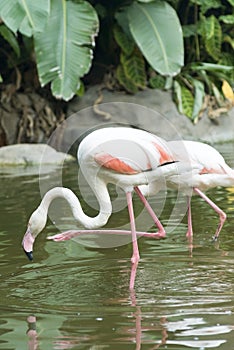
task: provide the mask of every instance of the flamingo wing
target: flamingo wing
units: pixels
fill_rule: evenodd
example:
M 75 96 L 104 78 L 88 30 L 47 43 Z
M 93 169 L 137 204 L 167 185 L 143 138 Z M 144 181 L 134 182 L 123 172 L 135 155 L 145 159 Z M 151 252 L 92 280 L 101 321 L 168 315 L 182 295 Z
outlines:
M 98 164 L 107 169 L 115 171 L 122 174 L 136 174 L 140 172 L 139 170 L 135 169 L 124 161 L 107 153 L 100 153 L 96 155 L 95 155 L 94 159 Z
M 79 162 L 85 164 L 93 165 L 95 168 L 98 164 L 103 168 L 122 174 L 134 174 L 155 169 L 159 166 L 173 161 L 169 148 L 164 140 L 148 132 L 139 129 L 123 128 L 119 127 L 115 128 L 111 127 L 97 130 L 88 135 L 79 147 L 78 154 Z
M 199 164 L 201 168 L 200 174 L 227 174 L 230 168 L 229 168 L 221 154 L 215 149 L 209 145 L 200 142 L 190 141 L 170 141 L 169 144 L 171 148 L 176 159 L 182 161 L 186 161 L 192 165 Z

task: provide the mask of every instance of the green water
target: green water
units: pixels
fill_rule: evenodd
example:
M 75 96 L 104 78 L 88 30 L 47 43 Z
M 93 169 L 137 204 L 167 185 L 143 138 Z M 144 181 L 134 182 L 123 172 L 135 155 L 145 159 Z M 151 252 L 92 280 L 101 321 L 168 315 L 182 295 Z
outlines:
M 135 290 L 130 292 L 128 287 L 131 269 L 130 258 L 132 253 L 131 244 L 110 247 L 105 250 L 97 237 L 90 237 L 88 246 L 85 240 L 74 240 L 58 243 L 46 240 L 47 235 L 58 233 L 58 227 L 53 224 L 53 219 L 49 219 L 46 227 L 35 243 L 34 262 L 28 261 L 21 248 L 21 241 L 30 215 L 39 203 L 41 198 L 37 169 L 4 169 L 0 173 L 0 305 L 0 349 L 42 349 L 90 349 L 94 350 L 109 349 L 113 350 L 194 349 L 212 349 L 229 350 L 234 349 L 234 242 L 233 238 L 234 216 L 234 189 L 215 189 L 209 192 L 209 196 L 229 215 L 217 243 L 213 243 L 211 238 L 215 231 L 218 221 L 217 215 L 199 197 L 193 197 L 192 204 L 194 231 L 193 248 L 189 247 L 186 237 L 186 218 L 163 240 L 156 240 L 142 237 L 138 240 L 141 256 L 136 278 Z M 77 192 L 77 168 L 75 164 L 63 170 L 64 184 Z M 167 224 L 172 208 L 178 199 L 176 193 L 170 191 L 160 217 L 163 223 Z M 116 211 L 110 221 L 109 226 L 118 227 L 127 222 L 127 209 Z M 64 227 L 73 229 L 76 227 L 67 209 L 60 205 L 60 219 Z M 234 145 L 218 146 L 230 164 L 234 167 Z M 57 170 L 43 173 L 43 181 L 52 180 L 57 176 Z M 134 203 L 137 215 L 143 210 L 136 197 Z M 148 223 L 142 214 L 140 221 L 141 230 Z M 30 315 L 35 315 L 36 322 L 31 323 L 27 321 Z M 87 212 L 94 213 L 94 209 L 86 208 Z M 84 192 L 89 197 L 89 188 Z

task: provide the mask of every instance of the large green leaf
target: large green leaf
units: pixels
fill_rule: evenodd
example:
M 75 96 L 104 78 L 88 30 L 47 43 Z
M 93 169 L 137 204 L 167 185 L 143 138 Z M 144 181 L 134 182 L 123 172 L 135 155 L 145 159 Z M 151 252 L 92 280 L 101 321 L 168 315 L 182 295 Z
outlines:
M 163 75 L 174 76 L 179 72 L 184 63 L 184 53 L 182 29 L 179 20 L 175 11 L 167 2 L 156 1 L 158 2 L 142 3 L 133 2 L 128 8 L 129 27 L 134 38 L 138 46 L 149 63 L 156 71 Z
M 121 86 L 122 85 L 125 89 L 125 90 L 129 92 L 129 93 L 133 93 L 133 94 L 137 93 L 138 89 L 137 87 L 132 80 L 127 77 L 125 73 L 124 68 L 122 65 L 119 65 L 117 68 L 116 72 L 116 76 Z
M 132 40 L 130 39 L 119 25 L 115 25 L 113 29 L 114 37 L 116 41 L 120 47 L 123 52 L 127 55 L 131 55 L 131 54 L 133 51 L 135 45 L 134 40 Z
M 23 34 L 27 36 L 31 36 L 35 32 L 42 31 L 46 23 L 50 8 L 50 0 L 42 0 L 38 1 L 28 0 L 0 0 L 0 13 L 1 17 L 6 25 L 15 33 L 19 30 Z
M 182 97 L 181 86 L 175 79 L 173 82 L 173 96 L 178 108 L 179 112 L 182 114 L 183 114 Z
M 71 99 L 80 86 L 80 78 L 89 71 L 93 55 L 92 47 L 95 44 L 94 39 L 98 30 L 98 20 L 96 12 L 90 4 L 86 2 L 73 3 L 72 1 L 58 0 L 52 0 L 51 5 L 51 14 L 47 24 L 43 33 L 37 33 L 35 36 L 35 47 L 39 77 L 42 86 L 51 82 L 52 92 L 56 98 L 67 100 Z
M 138 49 L 133 52 L 133 55 L 129 56 L 124 53 L 122 53 L 120 57 L 122 66 L 123 66 L 126 77 L 130 80 L 138 87 L 144 89 L 146 86 L 146 81 L 145 64 L 144 59 L 142 55 Z
M 179 110 L 181 114 L 185 114 L 187 116 L 192 119 L 194 106 L 194 98 L 190 90 L 184 85 L 179 84 L 179 82 L 175 80 L 174 83 L 174 90 L 176 102 Z
M 192 117 L 191 117 L 194 122 L 197 122 L 198 118 L 204 102 L 205 94 L 205 90 L 204 83 L 196 79 L 192 78 L 191 80 L 194 88 L 194 101 Z
M 15 33 L 16 33 L 19 28 L 21 23 L 23 20 L 25 16 L 25 14 L 17 0 L 0 0 L 0 15 L 4 23 Z
M 192 119 L 194 106 L 194 98 L 191 92 L 188 88 L 183 85 L 181 85 L 182 101 L 182 105 L 184 114 L 187 116 Z
M 205 43 L 206 50 L 212 58 L 213 58 L 217 61 L 219 58 L 221 54 L 222 33 L 222 30 L 220 25 L 219 22 L 215 16 L 211 15 L 210 17 L 203 18 L 203 22 L 202 26 L 203 30 L 203 36 Z

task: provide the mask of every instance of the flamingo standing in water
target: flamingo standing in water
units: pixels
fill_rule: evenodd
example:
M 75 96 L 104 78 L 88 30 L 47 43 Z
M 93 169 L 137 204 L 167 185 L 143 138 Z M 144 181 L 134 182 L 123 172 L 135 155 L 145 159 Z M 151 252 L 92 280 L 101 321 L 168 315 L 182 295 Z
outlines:
M 226 219 L 226 213 L 214 203 L 211 199 L 207 197 L 204 191 L 218 186 L 225 187 L 234 186 L 234 170 L 229 167 L 220 153 L 216 149 L 209 145 L 204 143 L 193 141 L 182 140 L 178 141 L 168 141 L 167 144 L 174 160 L 187 164 L 191 167 L 191 171 L 185 171 L 182 169 L 176 174 L 169 174 L 166 178 L 168 188 L 177 189 L 184 192 L 187 196 L 188 208 L 188 228 L 186 236 L 191 239 L 193 235 L 191 208 L 191 197 L 193 193 L 197 194 L 207 202 L 215 211 L 219 216 L 219 223 L 213 238 L 215 240 L 217 239 Z M 155 186 L 155 182 L 149 183 L 151 184 L 139 186 L 143 195 L 156 195 L 160 187 Z
M 133 268 L 130 280 L 130 289 L 134 288 L 134 283 L 137 265 L 139 260 L 139 251 L 137 241 L 137 235 L 142 235 L 161 238 L 165 236 L 165 230 L 144 196 L 141 191 L 139 186 L 148 184 L 152 182 L 161 188 L 165 176 L 177 174 L 179 164 L 175 162 L 167 145 L 166 141 L 152 134 L 142 130 L 123 127 L 114 127 L 95 130 L 83 139 L 78 150 L 78 159 L 80 167 L 87 181 L 94 192 L 99 203 L 99 211 L 98 215 L 94 217 L 90 217 L 85 214 L 82 209 L 79 200 L 76 196 L 70 189 L 62 187 L 57 187 L 50 190 L 45 194 L 39 206 L 32 214 L 29 220 L 27 230 L 23 238 L 22 245 L 25 252 L 31 261 L 33 258 L 33 245 L 36 237 L 42 231 L 46 224 L 48 209 L 51 203 L 55 198 L 60 197 L 64 198 L 70 205 L 75 220 L 82 224 L 88 230 L 82 231 L 76 231 L 76 234 L 87 232 L 97 233 L 108 232 L 96 229 L 106 224 L 112 212 L 112 207 L 110 197 L 107 188 L 108 183 L 115 183 L 125 191 L 130 220 L 131 233 L 132 237 L 133 252 L 131 260 Z M 159 231 L 155 233 L 136 232 L 132 199 L 132 192 L 135 191 L 151 216 Z M 62 234 L 56 240 L 63 240 L 71 238 L 71 236 Z M 120 233 L 118 230 L 107 231 L 111 233 Z M 129 231 L 122 231 L 121 233 L 129 233 Z
M 188 162 L 191 164 L 191 168 L 196 168 L 196 170 L 191 173 L 184 173 L 169 176 L 168 181 L 168 187 L 177 188 L 184 191 L 188 196 L 188 226 L 187 237 L 191 238 L 193 235 L 191 209 L 191 193 L 194 192 L 206 201 L 219 215 L 219 224 L 214 235 L 214 241 L 218 238 L 220 232 L 226 219 L 226 215 L 224 211 L 219 208 L 214 202 L 205 195 L 204 191 L 208 190 L 208 189 L 220 186 L 225 187 L 234 186 L 234 170 L 227 165 L 222 155 L 214 148 L 207 144 L 193 141 L 169 141 L 168 145 L 175 159 L 182 162 Z

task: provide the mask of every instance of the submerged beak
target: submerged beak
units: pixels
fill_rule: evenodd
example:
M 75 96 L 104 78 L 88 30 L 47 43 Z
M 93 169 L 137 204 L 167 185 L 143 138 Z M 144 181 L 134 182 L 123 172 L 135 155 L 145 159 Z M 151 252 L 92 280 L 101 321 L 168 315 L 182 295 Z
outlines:
M 22 242 L 22 246 L 25 253 L 30 261 L 34 260 L 33 259 L 33 247 L 34 239 L 31 232 L 29 226 L 23 238 Z

